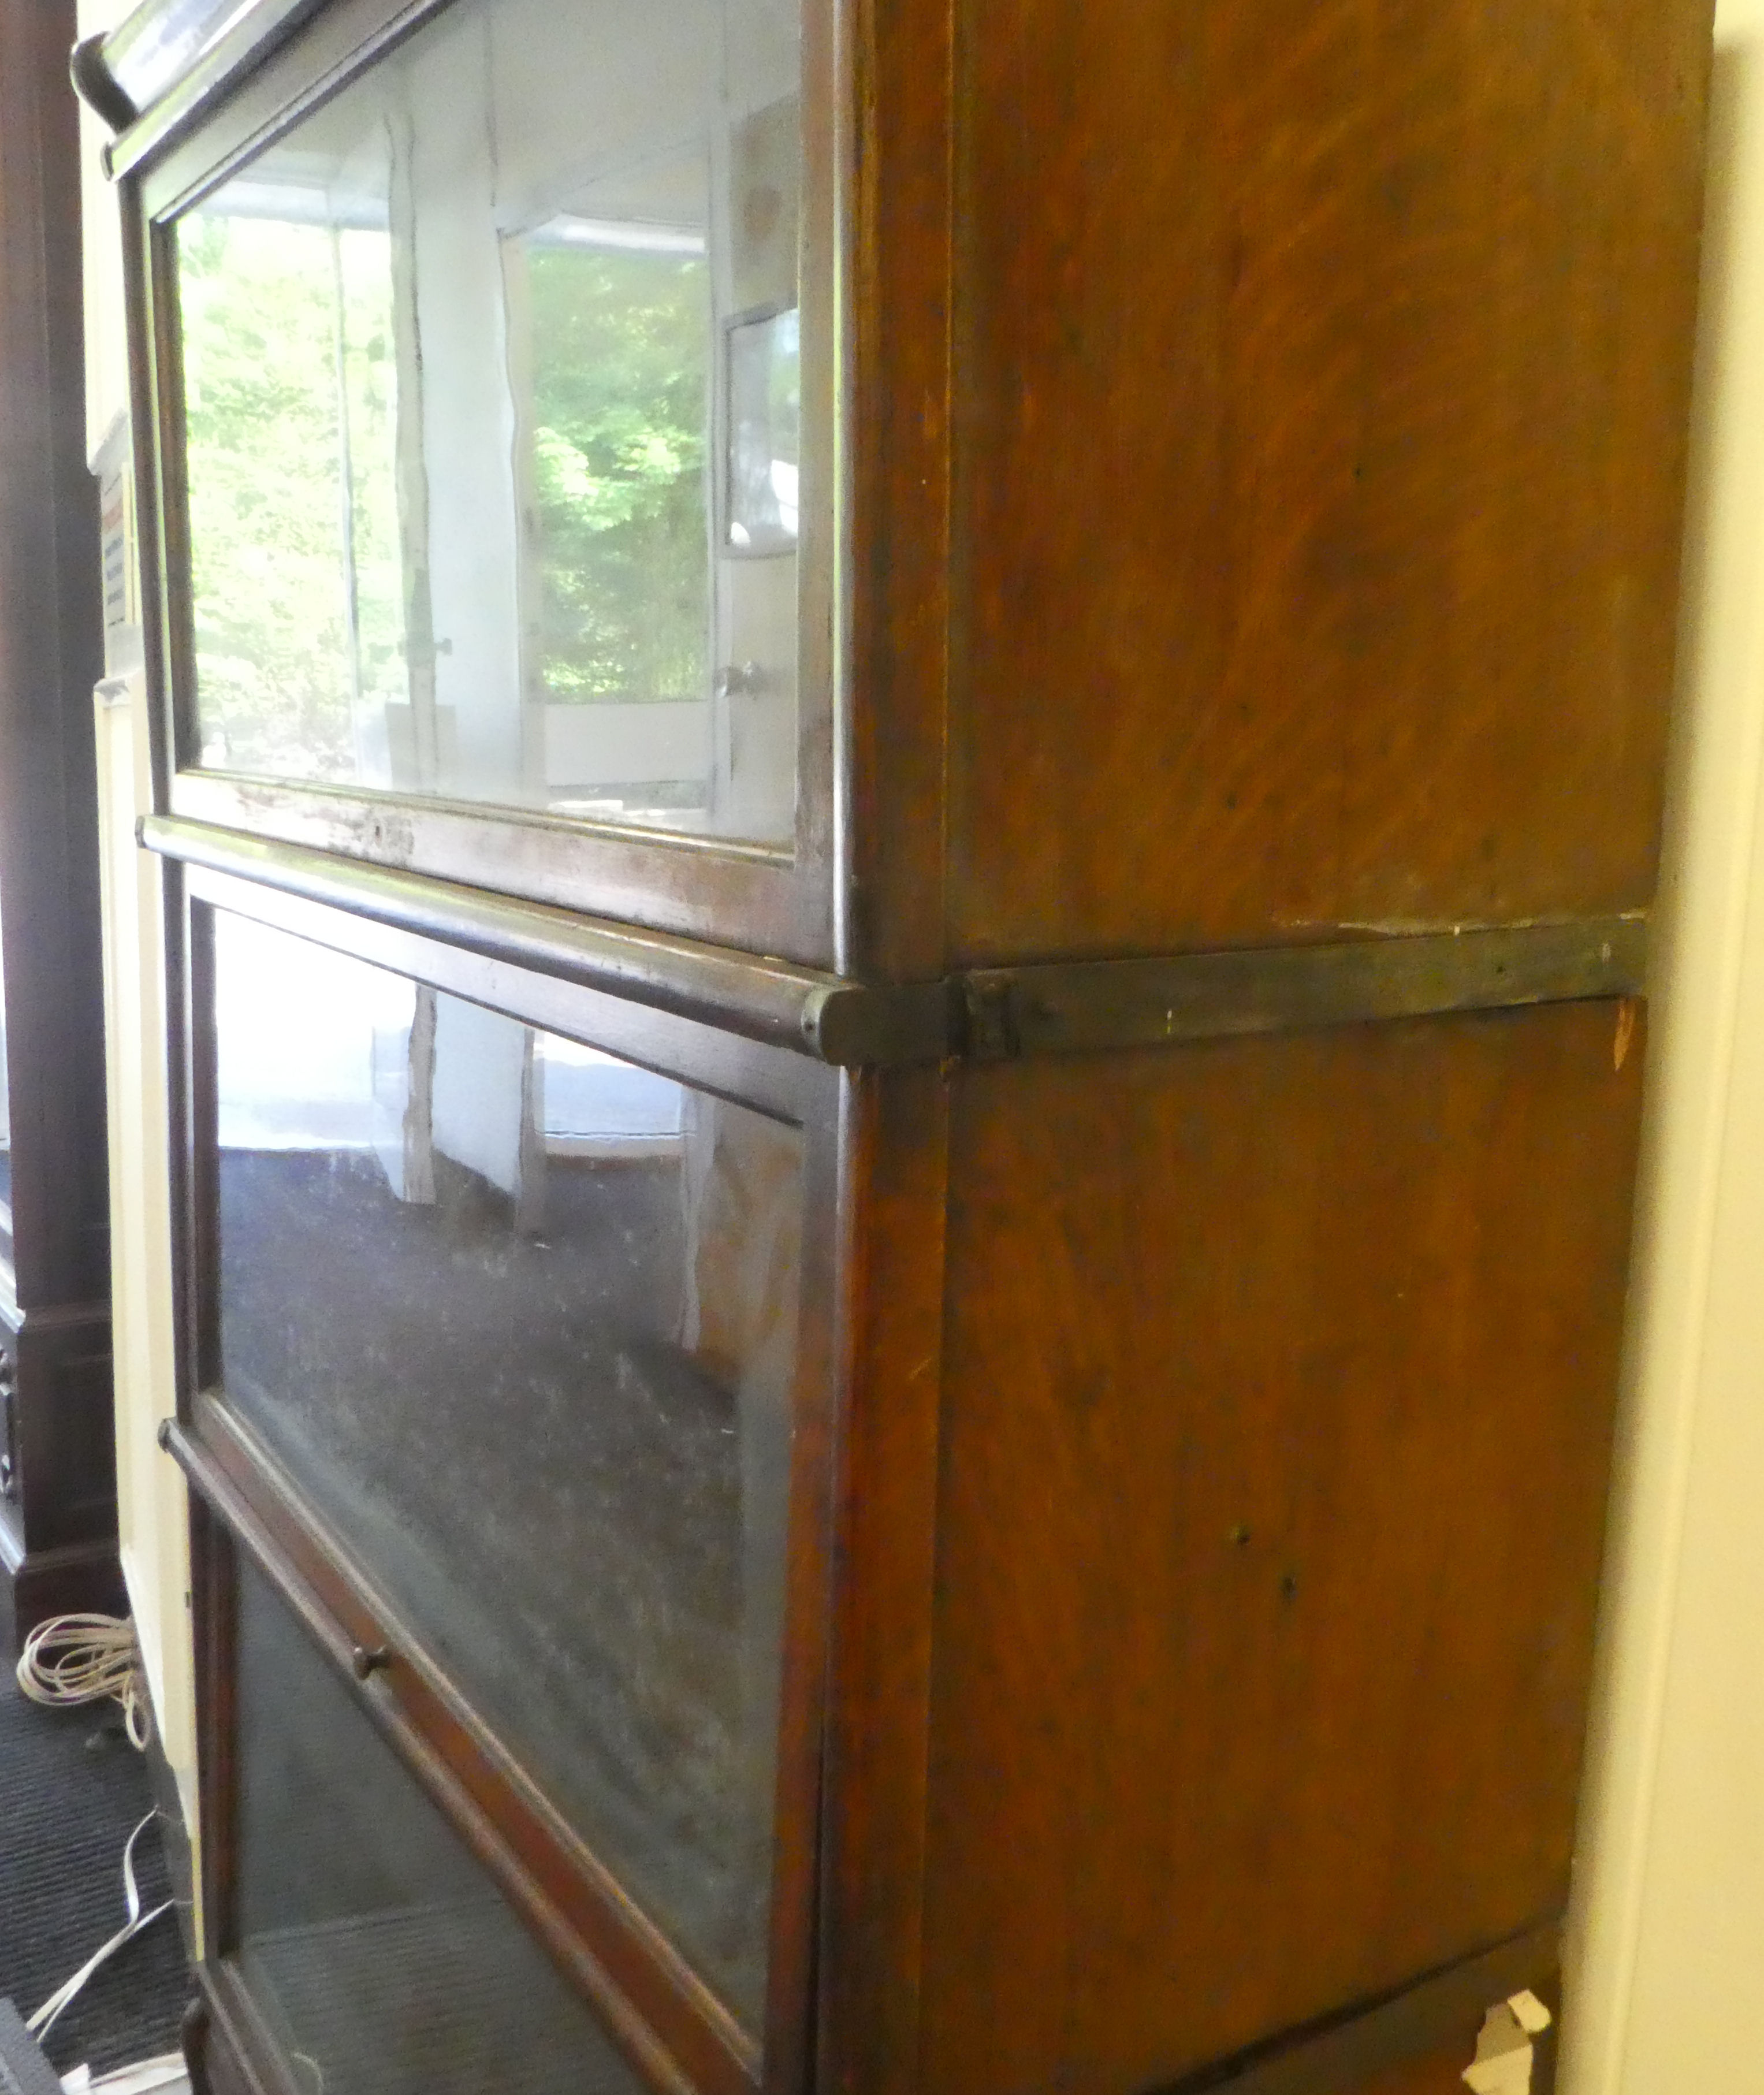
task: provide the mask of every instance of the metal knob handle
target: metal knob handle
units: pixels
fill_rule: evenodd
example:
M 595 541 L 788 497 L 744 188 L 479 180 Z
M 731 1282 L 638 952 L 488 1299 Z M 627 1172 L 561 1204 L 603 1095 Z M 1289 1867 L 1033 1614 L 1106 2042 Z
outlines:
M 718 695 L 760 695 L 766 690 L 769 681 L 766 671 L 756 662 L 751 661 L 743 664 L 729 665 L 721 671 L 716 680 Z

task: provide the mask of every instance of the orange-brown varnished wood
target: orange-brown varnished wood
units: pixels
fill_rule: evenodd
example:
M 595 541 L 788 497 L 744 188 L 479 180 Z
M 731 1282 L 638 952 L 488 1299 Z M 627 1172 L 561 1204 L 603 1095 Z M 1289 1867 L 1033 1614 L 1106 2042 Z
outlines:
M 1065 2087 L 1126 2094 L 1478 1951 L 1557 1910 L 1566 1892 L 1625 1274 L 1642 1044 L 1615 1004 L 1590 1004 L 969 1071 L 959 1078 L 953 1110 L 926 1954 L 924 2095 L 1025 2095 Z
M 847 651 L 843 664 L 852 808 L 843 873 L 848 886 L 839 963 L 851 972 L 887 981 L 934 977 L 943 969 L 945 778 L 951 557 L 949 474 L 952 0 L 901 7 L 884 0 L 852 0 L 842 11 L 849 69 L 843 165 L 852 264 L 842 316 L 847 347 L 851 506 L 843 535 L 849 568 Z
M 949 1091 L 941 1072 L 929 1069 L 851 1079 L 848 1107 L 850 1242 L 848 1399 L 836 1468 L 838 1599 L 833 1647 L 823 1860 L 821 2055 L 815 2087 L 833 2095 L 914 2095 L 922 1968 L 921 1910 L 928 1808 L 927 1756 L 942 1348 Z
M 1410 2062 L 1341 2093 L 1344 2095 L 1464 2095 L 1463 2070 L 1475 2056 L 1475 2032 L 1470 2031 L 1464 2041 L 1444 2048 L 1420 2060 Z
M 1670 677 L 1710 10 L 1707 0 L 1008 0 L 960 15 L 955 538 L 961 563 L 952 706 L 951 949 L 965 961 L 1276 940 L 1360 921 L 1500 920 L 1644 905 L 1653 886 L 1662 740 Z

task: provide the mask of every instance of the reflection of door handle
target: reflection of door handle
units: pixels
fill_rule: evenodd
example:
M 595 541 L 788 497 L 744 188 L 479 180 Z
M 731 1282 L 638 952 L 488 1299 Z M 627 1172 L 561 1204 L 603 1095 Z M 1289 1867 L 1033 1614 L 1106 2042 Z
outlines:
M 762 695 L 768 687 L 769 681 L 764 670 L 757 663 L 751 662 L 725 667 L 716 678 L 716 692 L 718 696 L 747 695 L 753 696 Z

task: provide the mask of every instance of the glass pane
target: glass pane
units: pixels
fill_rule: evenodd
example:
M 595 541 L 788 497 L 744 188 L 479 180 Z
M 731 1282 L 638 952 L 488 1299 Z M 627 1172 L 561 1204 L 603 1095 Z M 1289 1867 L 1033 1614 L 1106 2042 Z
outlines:
M 766 555 L 794 547 L 798 531 L 800 401 L 799 316 L 794 310 L 739 324 L 730 332 L 731 426 L 728 537 L 731 547 L 742 551 Z
M 788 1 L 465 0 L 208 197 L 177 226 L 201 762 L 220 769 L 487 802 L 764 842 L 788 843 L 795 830 L 800 385 L 798 312 L 799 20 Z
M 520 1022 L 223 913 L 216 917 L 220 1211 L 220 1315 L 224 1387 L 590 1843 L 735 2011 L 758 2028 L 764 1988 L 802 1191 L 799 1131 Z
M 10 1138 L 10 1083 L 7 1048 L 6 1005 L 3 976 L 0 976 L 0 1238 L 10 1239 L 11 1226 L 11 1195 Z M 10 1251 L 9 1241 L 0 1247 Z
M 276 1596 L 247 1564 L 239 1577 L 238 1969 L 302 2084 L 324 2095 L 480 2095 L 490 2088 L 514 2095 L 640 2095 L 635 2076 Z

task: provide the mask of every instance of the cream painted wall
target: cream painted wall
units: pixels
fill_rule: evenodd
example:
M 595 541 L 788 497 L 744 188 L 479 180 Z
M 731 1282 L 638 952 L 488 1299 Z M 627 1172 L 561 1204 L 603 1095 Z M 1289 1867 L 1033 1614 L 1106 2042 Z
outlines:
M 1600 1695 L 1592 1730 L 1570 1936 L 1561 2084 L 1565 2095 L 1744 2095 L 1764 2088 L 1764 865 L 1759 775 L 1764 756 L 1764 0 L 1719 0 L 1675 744 L 1653 987 L 1653 1050 L 1624 1418 L 1607 1568 Z
M 174 1409 L 171 1261 L 159 866 L 135 844 L 135 821 L 150 805 L 149 767 L 143 695 L 139 677 L 100 689 L 96 703 L 104 930 L 118 1487 L 123 1570 L 165 1749 L 178 1783 L 187 1826 L 197 1834 L 196 1762 L 186 1496 L 181 1474 L 156 1444 L 157 1423 Z M 128 403 L 128 380 L 120 234 L 115 198 L 98 163 L 103 130 L 86 114 L 82 146 L 89 455 Z M 132 0 L 80 0 L 81 35 L 108 28 L 127 12 Z
M 134 824 L 150 799 L 140 676 L 99 688 L 97 734 L 105 942 L 105 978 L 112 1227 L 112 1307 L 121 1561 L 167 1757 L 176 1777 L 188 1827 L 196 1828 L 196 1764 L 186 1494 L 180 1471 L 156 1445 L 157 1422 L 174 1410 L 170 1237 L 160 904 L 158 862 L 137 847 Z

